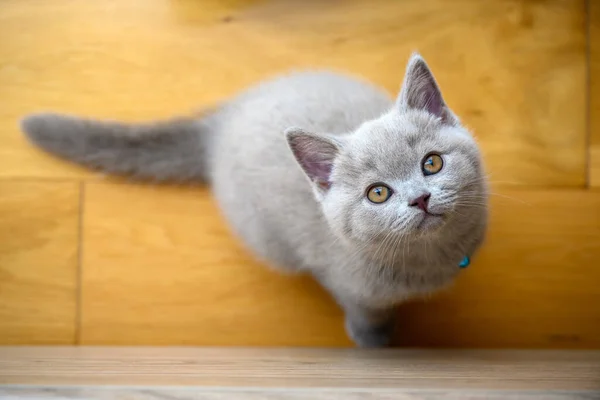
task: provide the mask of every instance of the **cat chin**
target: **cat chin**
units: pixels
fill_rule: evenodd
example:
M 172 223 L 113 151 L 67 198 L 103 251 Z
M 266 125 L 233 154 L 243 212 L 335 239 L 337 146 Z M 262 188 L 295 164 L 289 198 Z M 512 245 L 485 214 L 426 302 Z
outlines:
M 389 230 L 380 232 L 375 235 L 355 236 L 349 236 L 341 234 L 336 235 L 339 241 L 352 248 L 361 248 L 368 252 L 376 248 L 378 252 L 382 250 L 381 246 L 387 245 L 391 245 L 396 242 L 403 241 L 414 242 L 426 239 L 429 240 L 439 235 L 447 224 L 446 217 L 437 215 L 431 215 L 421 219 L 416 219 L 410 228 L 403 230 Z M 381 254 L 385 254 L 384 250 Z
M 448 223 L 448 219 L 445 215 L 435 214 L 424 214 L 424 213 L 413 219 L 408 227 L 402 230 L 397 230 L 393 229 L 396 235 L 403 237 L 410 240 L 415 240 L 434 237 L 438 235 Z
M 423 214 L 416 226 L 415 230 L 419 236 L 427 236 L 439 232 L 446 223 L 446 219 L 444 215 L 431 214 L 427 214 L 423 213 Z

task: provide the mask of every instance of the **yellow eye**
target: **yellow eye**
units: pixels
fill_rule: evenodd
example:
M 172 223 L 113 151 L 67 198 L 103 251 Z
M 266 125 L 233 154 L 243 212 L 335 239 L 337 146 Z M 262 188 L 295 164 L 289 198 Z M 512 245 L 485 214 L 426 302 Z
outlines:
M 427 176 L 432 175 L 438 173 L 442 169 L 443 165 L 443 160 L 441 156 L 437 154 L 430 154 L 425 157 L 423 162 L 422 167 L 423 174 Z
M 383 203 L 389 199 L 392 194 L 392 190 L 388 187 L 382 184 L 377 184 L 370 187 L 367 192 L 367 197 L 369 201 L 376 204 Z

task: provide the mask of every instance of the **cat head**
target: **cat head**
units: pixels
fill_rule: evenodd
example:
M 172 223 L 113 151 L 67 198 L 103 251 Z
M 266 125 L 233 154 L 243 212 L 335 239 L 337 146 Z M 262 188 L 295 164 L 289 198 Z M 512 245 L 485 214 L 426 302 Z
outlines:
M 482 216 L 481 209 L 486 207 L 487 196 L 485 178 L 477 144 L 446 104 L 434 77 L 425 61 L 417 53 L 409 59 L 402 88 L 393 107 L 379 118 L 365 122 L 353 132 L 342 135 L 308 132 L 298 129 L 291 129 L 286 132 L 288 143 L 296 159 L 308 177 L 316 198 L 321 204 L 328 223 L 337 235 L 358 244 L 371 242 L 392 236 L 417 238 L 433 236 L 460 226 L 466 227 Z

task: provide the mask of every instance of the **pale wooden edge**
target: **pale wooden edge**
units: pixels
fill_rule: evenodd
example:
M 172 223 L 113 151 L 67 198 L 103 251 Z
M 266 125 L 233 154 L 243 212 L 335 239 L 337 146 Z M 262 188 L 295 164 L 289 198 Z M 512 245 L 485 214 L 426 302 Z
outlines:
M 495 350 L 414 350 L 389 349 L 383 350 L 288 348 L 265 348 L 101 347 L 0 347 L 0 385 L 101 385 L 124 386 L 192 386 L 230 388 L 323 388 L 426 389 L 451 390 L 455 389 L 486 390 L 545 390 L 600 391 L 600 351 L 517 351 Z
M 107 400 L 155 399 L 186 400 L 194 399 L 213 400 L 287 400 L 311 399 L 316 400 L 357 400 L 361 399 L 402 400 L 507 400 L 588 400 L 600 398 L 600 391 L 503 390 L 492 390 L 452 389 L 448 390 L 430 389 L 407 389 L 335 388 L 331 389 L 325 388 L 208 388 L 191 386 L 185 387 L 164 386 L 160 387 L 72 386 L 62 386 L 0 385 L 0 398 L 15 398 L 91 400 Z

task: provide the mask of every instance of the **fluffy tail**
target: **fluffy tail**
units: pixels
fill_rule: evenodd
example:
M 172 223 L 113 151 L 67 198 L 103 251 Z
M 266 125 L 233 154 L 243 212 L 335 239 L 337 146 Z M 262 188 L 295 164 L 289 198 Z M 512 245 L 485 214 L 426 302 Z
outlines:
M 207 146 L 208 136 L 206 126 L 198 119 L 175 119 L 161 122 L 144 124 L 129 124 L 107 121 L 98 121 L 57 114 L 34 114 L 22 119 L 21 126 L 26 135 L 34 144 L 47 151 L 58 156 L 108 173 L 131 176 L 145 180 L 168 181 L 188 181 L 199 180 L 206 181 L 208 177 L 207 162 Z

